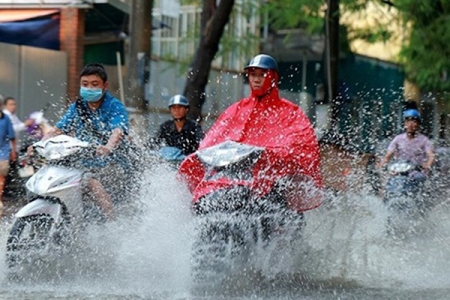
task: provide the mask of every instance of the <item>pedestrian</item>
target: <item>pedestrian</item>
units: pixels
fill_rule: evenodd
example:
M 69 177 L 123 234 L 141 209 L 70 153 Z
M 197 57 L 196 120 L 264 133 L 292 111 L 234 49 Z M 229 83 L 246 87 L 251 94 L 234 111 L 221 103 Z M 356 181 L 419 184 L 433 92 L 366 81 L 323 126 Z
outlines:
M 16 154 L 16 146 L 15 135 L 12 123 L 9 117 L 2 111 L 0 111 L 0 215 L 2 215 L 3 210 L 4 206 L 3 201 L 3 193 L 5 186 L 5 180 L 9 170 L 10 165 L 10 161 L 15 161 L 17 157 Z
M 16 101 L 13 97 L 9 96 L 5 98 L 3 103 L 4 105 L 3 113 L 7 115 L 11 121 L 12 123 L 15 134 L 16 140 L 16 144 L 18 148 L 17 150 L 18 150 L 22 147 L 21 143 L 20 138 L 21 133 L 29 128 L 35 124 L 35 120 L 31 117 L 27 119 L 23 122 L 20 120 L 16 114 L 17 110 L 17 105 Z

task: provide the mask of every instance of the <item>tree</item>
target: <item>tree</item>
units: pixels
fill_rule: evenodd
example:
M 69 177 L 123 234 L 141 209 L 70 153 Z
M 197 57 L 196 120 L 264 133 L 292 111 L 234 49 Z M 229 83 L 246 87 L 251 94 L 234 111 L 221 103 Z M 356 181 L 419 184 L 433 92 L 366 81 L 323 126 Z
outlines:
M 448 24 L 450 17 L 450 3 L 447 1 L 426 1 L 398 0 L 392 2 L 400 13 L 405 25 L 409 32 L 407 41 L 403 46 L 400 55 L 400 59 L 404 66 L 408 79 L 417 84 L 420 89 L 427 91 L 431 91 L 441 93 L 450 89 L 450 81 L 447 74 L 450 70 L 450 50 L 448 46 L 448 40 L 450 40 L 450 27 Z
M 149 79 L 149 73 L 144 70 L 147 63 L 150 52 L 151 46 L 152 16 L 151 12 L 153 7 L 153 0 L 132 0 L 130 6 L 131 6 L 130 21 L 130 29 L 129 29 L 131 36 L 128 46 L 127 57 L 126 64 L 127 62 L 127 90 L 127 96 L 126 94 L 127 105 L 137 109 L 143 110 L 145 105 L 144 98 L 145 93 L 144 90 L 145 83 L 147 83 Z
M 282 0 L 269 2 L 266 9 L 269 11 L 272 27 L 276 29 L 297 28 L 304 28 L 311 33 L 315 33 L 324 34 L 326 40 L 325 61 L 325 65 L 327 84 L 327 90 L 328 100 L 331 105 L 330 128 L 335 128 L 339 109 L 338 90 L 339 45 L 339 23 L 340 19 L 339 4 L 340 0 L 326 0 L 326 3 L 314 0 L 304 0 L 300 1 L 290 0 Z
M 211 63 L 219 49 L 219 44 L 224 31 L 225 27 L 229 21 L 235 0 L 219 1 L 218 5 L 216 0 L 204 0 L 201 19 L 200 40 L 196 52 L 188 70 L 188 74 L 183 94 L 188 98 L 191 104 L 190 117 L 197 119 L 201 116 L 201 108 L 206 99 L 205 88 L 208 82 L 208 78 L 211 67 Z
M 270 17 L 269 22 L 272 29 L 304 28 L 312 34 L 324 34 L 324 28 L 329 30 L 327 37 L 329 48 L 328 59 L 331 69 L 329 73 L 329 98 L 332 104 L 332 112 L 338 110 L 337 93 L 337 64 L 339 52 L 339 45 L 343 45 L 342 39 L 355 40 L 361 39 L 371 43 L 382 41 L 387 42 L 402 35 L 403 44 L 401 53 L 397 60 L 405 66 L 406 76 L 420 88 L 425 90 L 444 91 L 450 87 L 450 81 L 448 77 L 450 62 L 446 59 L 449 51 L 444 42 L 450 38 L 450 27 L 445 26 L 449 17 L 450 5 L 438 0 L 428 1 L 406 0 L 298 0 L 268 1 L 260 8 L 268 13 Z M 222 35 L 230 17 L 234 1 L 203 0 L 203 11 L 201 25 L 201 35 L 196 54 L 190 65 L 184 93 L 192 103 L 191 116 L 196 117 L 200 116 L 201 108 L 206 99 L 205 90 L 212 61 L 217 53 Z M 368 7 L 375 6 L 386 11 L 386 19 L 375 20 L 376 23 L 363 27 L 346 27 L 346 37 L 339 36 L 338 28 L 340 21 L 339 15 L 346 21 L 346 14 L 358 15 L 361 20 L 367 19 L 371 17 Z M 392 27 L 392 23 L 399 24 L 404 24 L 405 32 Z
M 366 19 L 370 16 L 367 9 L 370 5 L 388 9 L 385 20 L 377 20 L 376 25 L 361 27 L 348 28 L 348 39 L 353 40 L 362 39 L 368 42 L 388 42 L 397 37 L 403 39 L 402 49 L 396 61 L 401 62 L 406 72 L 406 77 L 423 90 L 443 92 L 450 88 L 450 81 L 448 73 L 450 72 L 450 62 L 447 58 L 450 54 L 447 42 L 450 38 L 450 27 L 448 23 L 450 16 L 450 2 L 439 0 L 422 1 L 414 0 L 340 0 L 341 15 L 347 13 L 358 14 L 360 19 Z M 270 2 L 271 25 L 277 28 L 295 28 L 302 27 L 313 33 L 318 33 L 322 30 L 326 7 L 325 1 L 307 0 L 278 0 Z M 398 28 L 392 27 L 392 23 L 403 24 L 403 31 Z
M 339 0 L 327 0 L 327 5 L 325 26 L 326 38 L 326 70 L 327 68 L 326 76 L 328 84 L 328 95 L 331 108 L 331 117 L 330 128 L 335 128 L 337 124 L 339 109 L 338 90 L 339 86 L 338 82 L 339 70 L 339 55 L 340 51 L 339 46 Z

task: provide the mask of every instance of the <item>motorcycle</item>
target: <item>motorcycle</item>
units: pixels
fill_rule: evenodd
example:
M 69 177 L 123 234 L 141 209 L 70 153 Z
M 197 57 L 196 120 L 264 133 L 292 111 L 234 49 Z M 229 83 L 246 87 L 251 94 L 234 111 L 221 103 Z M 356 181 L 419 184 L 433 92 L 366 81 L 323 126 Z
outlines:
M 150 138 L 146 145 L 147 152 L 152 160 L 158 164 L 162 163 L 163 164 L 167 163 L 176 170 L 181 163 L 186 157 L 182 150 L 176 147 L 166 145 L 157 138 L 153 137 L 154 138 Z
M 18 157 L 16 161 L 11 162 L 9 172 L 6 178 L 4 196 L 13 199 L 17 201 L 24 198 L 25 194 L 25 184 L 29 177 L 31 177 L 40 165 L 40 162 L 31 162 L 27 154 L 28 147 L 41 139 L 44 133 L 48 132 L 52 128 L 44 117 L 43 111 L 37 111 L 30 114 L 27 119 L 32 119 L 34 123 L 25 130 L 27 134 L 22 137 L 20 145 L 17 145 Z
M 426 183 L 426 177 L 421 171 L 418 165 L 408 161 L 395 161 L 387 166 L 389 177 L 386 183 L 383 201 L 386 205 L 390 213 L 388 220 L 388 233 L 411 231 L 419 220 L 424 217 L 429 208 L 425 185 Z
M 34 174 L 36 170 L 39 166 L 38 162 L 34 163 L 29 160 L 26 152 L 20 152 L 17 160 L 10 163 L 10 167 L 5 183 L 4 195 L 7 198 L 14 199 L 16 202 L 24 198 L 26 194 L 25 185 L 26 181 Z
M 84 172 L 79 158 L 94 154 L 95 150 L 89 143 L 64 135 L 60 135 L 44 141 L 36 142 L 33 146 L 38 155 L 45 159 L 45 164 L 27 180 L 26 185 L 28 203 L 15 214 L 12 227 L 7 240 L 6 255 L 6 263 L 9 270 L 13 270 L 26 261 L 33 262 L 54 252 L 68 250 L 77 235 L 86 223 L 86 218 L 98 218 L 101 213 L 92 202 L 86 201 L 85 197 L 83 179 Z
M 289 247 L 289 243 L 301 241 L 302 231 L 304 224 L 303 214 L 290 209 L 283 192 L 289 183 L 280 181 L 276 184 L 266 193 L 261 193 L 261 177 L 265 177 L 257 170 L 264 159 L 265 148 L 229 141 L 198 151 L 194 155 L 201 163 L 204 169 L 204 174 L 201 181 L 193 192 L 194 200 L 194 209 L 198 217 L 198 233 L 194 248 L 194 269 L 196 281 L 202 283 L 214 278 L 218 280 L 233 271 L 233 262 L 242 261 L 250 256 L 256 251 L 266 249 L 275 243 L 279 243 L 276 247 Z M 190 168 L 187 163 L 180 168 Z M 267 189 L 267 182 L 263 189 Z M 208 280 L 203 280 L 206 276 Z
M 163 166 L 168 167 L 168 169 L 172 171 L 176 171 L 181 163 L 186 157 L 181 151 L 181 150 L 175 147 L 164 146 L 159 148 L 153 147 L 152 148 L 148 147 L 146 153 L 147 158 L 151 161 L 151 165 L 155 167 L 155 166 L 159 167 Z
M 186 157 L 179 148 L 167 146 L 165 146 L 160 148 L 157 154 L 162 161 L 168 162 L 173 166 L 177 168 L 179 165 Z

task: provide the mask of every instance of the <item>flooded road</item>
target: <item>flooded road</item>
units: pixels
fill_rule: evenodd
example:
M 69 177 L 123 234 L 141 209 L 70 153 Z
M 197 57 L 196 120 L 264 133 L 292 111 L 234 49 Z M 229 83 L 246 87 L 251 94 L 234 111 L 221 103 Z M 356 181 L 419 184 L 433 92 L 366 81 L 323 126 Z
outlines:
M 144 174 L 144 189 L 138 200 L 142 209 L 138 215 L 126 220 L 120 219 L 90 229 L 71 253 L 40 262 L 19 281 L 8 281 L 4 262 L 6 239 L 12 224 L 12 215 L 2 217 L 0 231 L 0 299 L 207 299 L 443 299 L 447 299 L 450 291 L 450 208 L 443 203 L 432 210 L 426 220 L 418 225 L 409 237 L 387 237 L 385 228 L 387 212 L 378 198 L 363 194 L 349 194 L 328 202 L 319 209 L 306 213 L 305 244 L 294 252 L 294 256 L 284 256 L 286 252 L 274 249 L 251 259 L 251 268 L 244 268 L 214 289 L 204 291 L 196 290 L 191 277 L 191 250 L 195 222 L 189 209 L 189 197 L 187 191 L 177 184 L 172 170 L 163 168 Z

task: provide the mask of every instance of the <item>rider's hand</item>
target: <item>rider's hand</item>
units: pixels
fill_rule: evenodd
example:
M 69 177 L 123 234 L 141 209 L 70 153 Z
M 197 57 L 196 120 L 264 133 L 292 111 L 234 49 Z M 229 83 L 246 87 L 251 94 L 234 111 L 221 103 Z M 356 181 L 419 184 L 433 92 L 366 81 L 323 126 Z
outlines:
M 11 151 L 10 156 L 10 160 L 12 161 L 16 161 L 17 157 L 17 153 L 15 151 Z
M 34 150 L 33 146 L 29 146 L 28 148 L 27 146 L 27 156 L 29 157 L 33 154 Z
M 375 166 L 377 170 L 378 168 L 379 170 L 383 169 L 383 168 L 386 164 L 387 163 L 385 159 L 380 160 Z
M 107 145 L 101 145 L 96 148 L 96 155 L 100 156 L 104 156 L 109 155 L 112 151 L 112 147 L 110 147 Z
M 26 120 L 25 119 L 24 123 L 27 127 L 31 127 L 35 122 L 34 119 L 30 118 Z
M 431 169 L 431 165 L 429 163 L 425 163 L 422 165 L 423 171 L 426 175 L 427 174 L 429 173 Z

